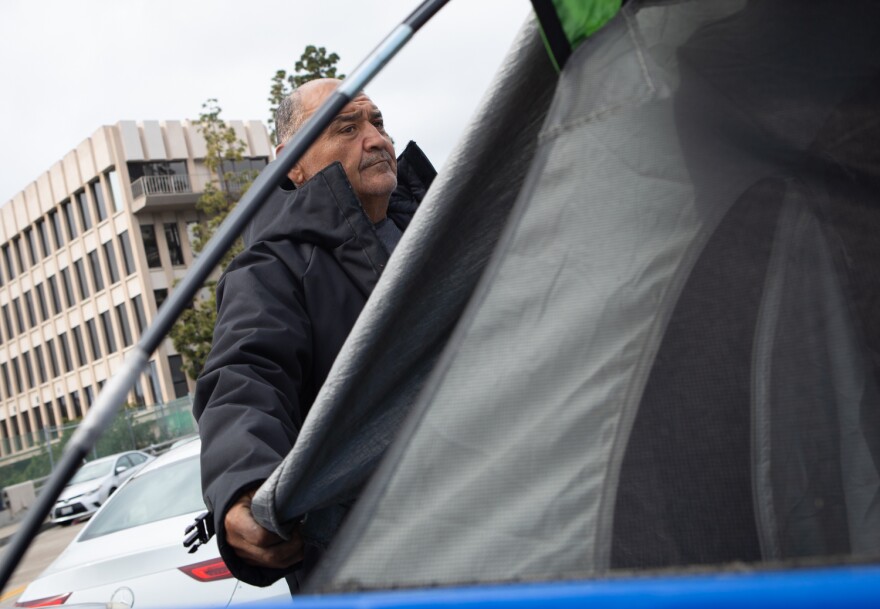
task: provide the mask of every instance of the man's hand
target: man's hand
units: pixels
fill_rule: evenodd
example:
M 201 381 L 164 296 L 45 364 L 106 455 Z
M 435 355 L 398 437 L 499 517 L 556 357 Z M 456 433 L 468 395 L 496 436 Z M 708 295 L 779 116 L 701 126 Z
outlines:
M 253 566 L 280 569 L 286 569 L 303 559 L 303 542 L 298 530 L 294 532 L 293 537 L 287 541 L 259 525 L 254 518 L 251 511 L 252 498 L 256 491 L 256 489 L 243 493 L 226 514 L 224 521 L 227 542 L 245 563 Z

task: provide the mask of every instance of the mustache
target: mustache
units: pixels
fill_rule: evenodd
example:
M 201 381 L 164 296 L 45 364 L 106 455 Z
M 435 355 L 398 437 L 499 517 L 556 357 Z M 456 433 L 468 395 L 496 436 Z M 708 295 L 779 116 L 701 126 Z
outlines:
M 358 169 L 364 169 L 366 168 L 384 161 L 389 163 L 389 165 L 393 165 L 393 158 L 387 151 L 376 151 L 362 158 Z

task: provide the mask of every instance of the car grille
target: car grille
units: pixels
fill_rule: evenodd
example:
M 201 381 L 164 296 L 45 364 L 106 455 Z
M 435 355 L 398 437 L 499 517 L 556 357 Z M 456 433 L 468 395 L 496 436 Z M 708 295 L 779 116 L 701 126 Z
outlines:
M 56 506 L 53 510 L 53 518 L 65 518 L 70 516 L 87 512 L 87 508 L 81 503 L 77 502 L 72 504 L 63 506 Z

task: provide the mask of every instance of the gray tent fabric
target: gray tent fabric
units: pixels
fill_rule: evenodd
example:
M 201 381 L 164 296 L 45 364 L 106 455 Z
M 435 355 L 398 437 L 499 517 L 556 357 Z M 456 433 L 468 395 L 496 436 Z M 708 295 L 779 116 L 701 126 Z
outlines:
M 253 514 L 265 526 L 283 536 L 305 515 L 303 534 L 314 544 L 325 545 L 392 440 L 446 342 L 489 259 L 519 191 L 536 147 L 536 136 L 551 99 L 557 76 L 539 41 L 533 24 L 526 24 L 514 43 L 507 62 L 486 94 L 467 137 L 459 145 L 432 186 L 337 359 L 306 420 L 292 451 L 254 498 Z
M 560 77 L 528 173 L 492 259 L 462 314 L 456 300 L 457 325 L 438 359 L 434 350 L 412 386 L 400 346 L 388 353 L 360 322 L 345 357 L 364 352 L 389 355 L 397 366 L 370 381 L 415 402 L 402 429 L 309 583 L 311 592 L 593 577 L 618 569 L 656 569 L 796 560 L 877 559 L 880 552 L 880 238 L 880 120 L 880 40 L 873 31 L 880 18 L 878 3 L 720 0 L 633 2 L 573 53 Z M 419 290 L 441 289 L 478 243 L 455 238 L 447 276 L 419 276 Z M 443 304 L 393 329 L 421 349 L 419 334 Z M 521 71 L 520 98 L 506 102 L 517 108 L 548 84 Z M 395 273 L 400 275 L 421 244 L 407 233 Z M 298 498 L 290 488 L 273 496 L 276 511 Z M 501 138 L 492 143 L 498 157 L 519 151 Z M 478 162 L 469 169 L 490 184 L 497 178 Z M 377 293 L 374 311 L 397 294 Z M 441 209 L 446 197 L 432 190 L 432 204 Z M 382 423 L 382 410 L 360 422 Z M 432 233 L 427 214 L 419 231 Z

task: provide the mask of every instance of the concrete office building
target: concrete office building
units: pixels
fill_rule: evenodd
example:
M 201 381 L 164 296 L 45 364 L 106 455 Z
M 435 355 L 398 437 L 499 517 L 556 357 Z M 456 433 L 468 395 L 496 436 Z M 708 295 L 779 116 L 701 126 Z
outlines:
M 206 144 L 193 124 L 179 121 L 124 121 L 100 128 L 0 208 L 0 453 L 0 457 L 19 453 L 42 441 L 42 430 L 84 416 L 104 382 L 118 369 L 126 354 L 155 315 L 155 311 L 193 260 L 190 234 L 199 217 L 194 206 L 209 177 L 203 162 Z M 168 338 L 154 354 L 129 399 L 144 409 L 189 395 L 193 383 L 183 373 L 181 359 Z M 260 121 L 229 122 L 246 146 L 244 161 L 226 169 L 237 171 L 262 168 L 272 155 L 268 132 Z

